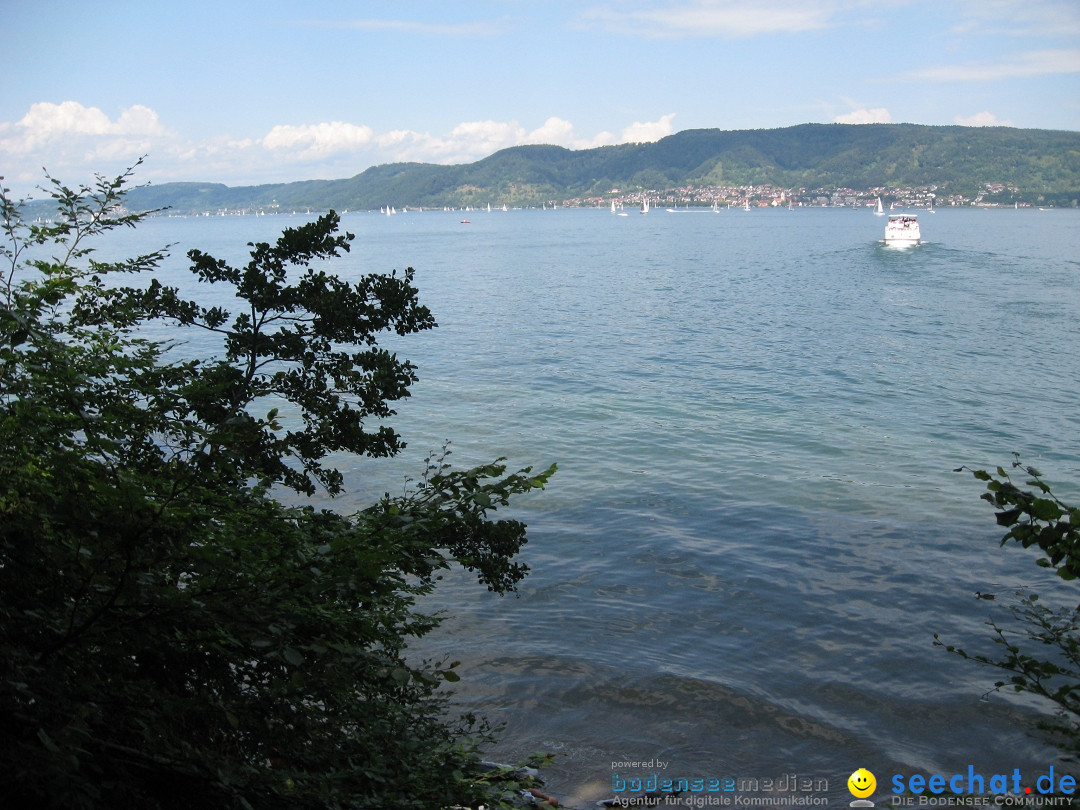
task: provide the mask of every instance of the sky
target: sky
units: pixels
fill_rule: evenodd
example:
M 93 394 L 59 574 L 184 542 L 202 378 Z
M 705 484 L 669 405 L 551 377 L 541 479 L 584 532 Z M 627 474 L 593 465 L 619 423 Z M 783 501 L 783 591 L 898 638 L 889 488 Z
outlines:
M 199 181 L 240 185 L 351 177 L 374 165 L 398 162 L 468 163 L 510 146 L 545 142 L 576 149 L 627 142 L 649 142 L 688 128 L 759 129 L 810 123 L 906 123 L 1080 130 L 1080 0 L 440 0 L 283 0 L 152 3 L 120 0 L 0 0 L 0 47 L 7 73 L 0 99 L 0 175 L 14 196 L 40 196 L 46 172 L 70 185 L 92 182 L 95 175 L 113 176 L 143 157 L 136 182 Z

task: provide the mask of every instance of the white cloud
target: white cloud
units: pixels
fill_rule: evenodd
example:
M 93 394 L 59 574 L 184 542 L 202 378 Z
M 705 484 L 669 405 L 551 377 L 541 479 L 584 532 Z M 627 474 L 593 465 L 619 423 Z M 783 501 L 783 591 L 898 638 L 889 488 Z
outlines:
M 99 108 L 86 106 L 74 101 L 66 101 L 59 104 L 41 102 L 33 104 L 25 116 L 17 122 L 5 126 L 3 132 L 12 134 L 0 143 L 0 149 L 17 153 L 25 153 L 50 142 L 65 141 L 69 144 L 84 137 L 109 137 L 113 138 L 150 137 L 162 135 L 165 131 L 153 110 L 139 104 L 122 111 L 115 123 Z
M 556 144 L 563 145 L 573 141 L 573 125 L 568 121 L 555 117 L 550 117 L 542 126 L 531 132 L 526 136 L 525 142 L 537 144 Z
M 456 145 L 458 149 L 464 149 L 486 155 L 505 147 L 522 143 L 525 137 L 524 129 L 516 122 L 500 122 L 488 120 L 486 121 L 465 122 L 456 126 L 449 134 L 445 143 Z
M 1015 125 L 1009 120 L 1000 120 L 992 113 L 988 111 L 983 111 L 967 117 L 958 116 L 954 119 L 956 123 L 963 126 L 981 127 L 996 126 L 1011 127 Z
M 653 142 L 673 133 L 671 124 L 676 114 L 672 113 L 663 116 L 657 122 L 636 122 L 625 129 L 622 134 L 621 142 L 640 143 Z
M 89 182 L 96 173 L 113 174 L 131 166 L 141 157 L 151 152 L 166 151 L 161 145 L 176 139 L 160 122 L 155 111 L 143 105 L 135 105 L 120 111 L 115 120 L 99 108 L 68 100 L 61 103 L 43 102 L 34 103 L 20 120 L 0 124 L 0 168 L 16 194 L 24 194 L 44 180 L 40 169 L 45 166 L 50 173 L 74 184 Z M 69 179 L 72 174 L 81 175 L 81 179 Z
M 299 126 L 277 125 L 261 141 L 262 145 L 268 149 L 276 151 L 291 151 L 302 160 L 324 158 L 338 153 L 354 151 L 369 144 L 375 134 L 370 127 L 336 121 L 313 125 Z
M 582 137 L 576 134 L 572 122 L 556 117 L 549 117 L 543 125 L 529 132 L 516 121 L 502 122 L 489 120 L 460 123 L 447 134 L 441 136 L 407 130 L 396 130 L 377 137 L 381 162 L 414 161 L 445 163 L 460 163 L 478 160 L 502 149 L 525 144 L 551 144 L 573 149 L 583 149 L 617 143 L 654 141 L 673 132 L 671 124 L 675 114 L 669 114 L 654 122 L 636 122 L 625 129 L 619 138 L 605 130 L 591 137 Z
M 650 6 L 639 10 L 627 10 L 622 6 L 593 8 L 581 14 L 581 23 L 586 26 L 594 23 L 619 32 L 655 37 L 685 37 L 718 36 L 726 38 L 744 38 L 767 34 L 790 33 L 822 29 L 831 25 L 834 17 L 846 4 L 837 0 L 810 2 L 806 0 L 757 0 L 753 4 L 737 0 L 684 0 L 661 7 Z
M 1080 6 L 1073 0 L 963 0 L 962 22 L 955 27 L 956 33 L 969 34 L 1009 35 L 1015 37 L 1041 37 L 1074 38 L 1080 35 Z
M 527 134 L 520 143 L 527 144 L 544 144 L 557 145 L 572 149 L 584 149 L 628 141 L 625 137 L 620 140 L 609 132 L 603 131 L 589 138 L 583 138 L 576 135 L 571 122 L 555 117 L 551 117 L 540 127 Z
M 87 107 L 72 101 L 66 101 L 59 105 L 45 102 L 34 104 L 23 118 L 15 124 L 22 129 L 24 143 L 34 143 L 65 135 L 102 135 L 108 133 L 113 124 L 105 113 L 95 107 Z
M 234 185 L 353 176 L 371 165 L 409 161 L 445 164 L 474 162 L 504 148 L 526 144 L 553 144 L 576 150 L 617 143 L 654 141 L 672 133 L 673 112 L 654 121 L 634 122 L 617 135 L 605 130 L 587 137 L 577 134 L 571 121 L 553 116 L 531 130 L 516 121 L 466 121 L 439 135 L 406 129 L 375 132 L 370 126 L 342 121 L 273 126 L 260 137 L 237 137 L 225 133 L 196 141 L 187 139 L 161 123 L 155 111 L 139 104 L 122 110 L 114 119 L 98 108 L 70 101 L 61 104 L 35 103 L 18 122 L 0 122 L 0 172 L 17 194 L 29 193 L 42 180 L 41 167 L 68 183 L 84 182 L 76 177 L 118 173 L 146 155 L 137 180 L 159 182 L 182 180 L 221 182 Z
M 833 123 L 850 124 L 872 124 L 891 123 L 891 115 L 887 108 L 874 108 L 872 109 L 863 109 L 855 110 L 846 114 L 836 116 Z
M 164 134 L 165 129 L 161 124 L 155 111 L 143 105 L 134 105 L 122 111 L 115 125 L 114 134 L 153 136 Z
M 373 149 L 370 153 L 371 163 L 422 162 L 449 164 L 475 161 L 503 148 L 523 143 L 526 135 L 525 130 L 515 122 L 488 121 L 462 122 L 444 136 L 404 129 L 394 130 L 375 136 Z
M 1080 49 L 1050 49 L 1037 51 L 1031 51 L 993 60 L 931 67 L 900 74 L 899 79 L 944 82 L 994 81 L 1016 78 L 1028 78 L 1045 75 L 1076 73 L 1080 72 Z

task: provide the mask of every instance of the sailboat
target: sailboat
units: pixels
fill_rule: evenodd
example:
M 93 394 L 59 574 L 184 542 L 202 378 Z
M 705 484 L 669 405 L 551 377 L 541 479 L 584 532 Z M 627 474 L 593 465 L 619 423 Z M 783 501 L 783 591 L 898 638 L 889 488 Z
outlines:
M 649 207 L 649 202 L 646 196 L 642 201 L 641 214 L 645 214 L 649 213 L 650 208 Z
M 874 214 L 880 216 L 885 215 L 885 213 L 882 202 L 881 198 L 882 197 L 878 196 Z
M 743 210 L 748 212 L 751 211 L 749 198 L 748 198 L 744 201 Z

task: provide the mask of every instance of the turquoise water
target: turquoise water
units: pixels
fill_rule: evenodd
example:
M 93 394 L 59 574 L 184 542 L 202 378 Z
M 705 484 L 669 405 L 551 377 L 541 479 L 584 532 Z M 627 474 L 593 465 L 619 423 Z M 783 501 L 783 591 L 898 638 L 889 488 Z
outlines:
M 422 457 L 450 438 L 455 462 L 465 465 L 507 456 L 512 465 L 560 466 L 550 486 L 513 512 L 531 525 L 525 559 L 533 570 L 517 596 L 498 598 L 452 576 L 436 602 L 454 616 L 417 654 L 449 654 L 463 661 L 458 702 L 507 725 L 498 758 L 545 748 L 562 754 L 549 774 L 552 792 L 583 801 L 610 795 L 612 761 L 664 759 L 672 776 L 768 776 L 789 773 L 828 778 L 836 802 L 849 800 L 843 780 L 858 766 L 881 774 L 1044 769 L 1054 753 L 1026 732 L 1035 707 L 996 695 L 981 701 L 995 674 L 932 648 L 933 633 L 975 648 L 989 639 L 986 619 L 1003 615 L 1016 585 L 1053 585 L 1020 548 L 998 549 L 993 518 L 976 481 L 952 467 L 1007 465 L 1016 450 L 1076 501 L 1080 476 L 1080 214 L 1071 211 L 947 210 L 920 216 L 925 244 L 903 252 L 880 245 L 884 222 L 867 211 L 805 209 L 612 215 L 605 211 L 526 211 L 461 213 L 345 214 L 342 225 L 358 235 L 350 256 L 330 266 L 341 275 L 414 266 L 421 295 L 441 327 L 391 343 L 418 365 L 421 380 L 394 420 L 410 447 L 393 461 L 339 460 L 352 493 L 337 505 L 350 510 L 418 475 Z M 238 260 L 250 239 L 267 239 L 302 217 L 156 219 L 139 228 L 138 240 L 175 243 L 177 273 L 190 246 Z M 999 593 L 994 603 L 973 598 L 975 590 Z

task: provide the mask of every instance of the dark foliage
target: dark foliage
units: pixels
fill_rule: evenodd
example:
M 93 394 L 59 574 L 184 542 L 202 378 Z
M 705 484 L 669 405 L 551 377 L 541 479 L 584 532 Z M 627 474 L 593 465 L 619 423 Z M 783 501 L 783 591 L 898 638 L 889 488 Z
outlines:
M 152 273 L 165 257 L 161 251 L 114 264 L 94 261 L 91 241 L 112 228 L 136 225 L 140 217 L 121 213 L 126 175 L 75 191 L 51 181 L 59 218 L 44 225 L 23 222 L 18 205 L 0 193 L 5 268 L 0 290 L 0 754 L 4 765 L 0 796 L 5 807 L 305 807 L 432 808 L 491 801 L 491 779 L 480 779 L 474 748 L 489 732 L 476 718 L 449 718 L 438 686 L 457 679 L 454 662 L 407 662 L 406 642 L 433 630 L 439 620 L 415 611 L 415 599 L 433 588 L 441 570 L 460 562 L 493 592 L 511 591 L 528 569 L 513 559 L 525 541 L 524 524 L 488 517 L 513 496 L 542 486 L 553 472 L 507 474 L 502 461 L 466 472 L 433 463 L 413 491 L 350 516 L 279 501 L 271 492 L 341 490 L 342 476 L 324 462 L 328 453 L 393 454 L 402 442 L 390 428 L 365 429 L 365 419 L 387 417 L 415 378 L 414 367 L 377 346 L 377 335 L 390 329 L 402 335 L 435 326 L 431 313 L 417 302 L 411 271 L 345 283 L 317 267 L 350 247 L 334 213 L 251 248 L 251 262 L 237 269 L 196 250 L 189 254 L 192 270 L 203 282 L 233 286 L 241 306 L 235 314 L 183 300 L 175 290 L 134 274 Z M 179 358 L 166 346 L 140 337 L 140 326 L 160 319 L 218 334 L 223 349 L 217 358 Z M 128 273 L 144 286 L 111 283 Z

